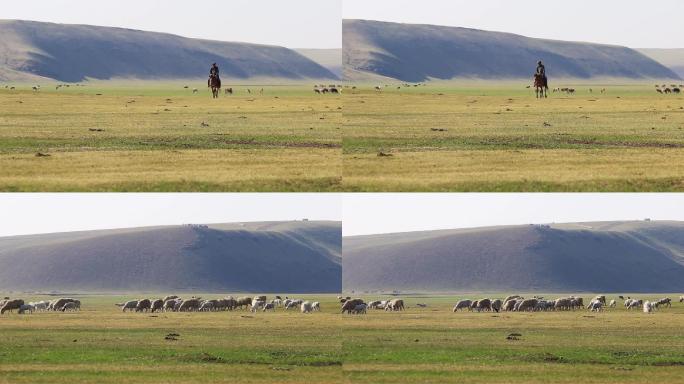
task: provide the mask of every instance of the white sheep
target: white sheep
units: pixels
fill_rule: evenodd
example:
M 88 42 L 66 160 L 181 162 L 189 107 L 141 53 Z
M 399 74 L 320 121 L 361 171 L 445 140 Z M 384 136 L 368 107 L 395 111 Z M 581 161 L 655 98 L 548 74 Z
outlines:
M 320 303 L 316 301 L 312 303 L 312 310 L 315 311 L 320 311 Z
M 611 308 L 615 308 L 616 306 L 616 300 L 611 300 L 609 304 L 610 309 Z
M 312 306 L 312 304 L 308 301 L 303 301 L 305 302 L 301 303 L 300 309 L 301 313 L 311 313 L 313 309 Z
M 643 304 L 643 312 L 646 313 L 652 313 L 655 307 L 655 303 L 651 303 L 650 301 L 645 301 Z

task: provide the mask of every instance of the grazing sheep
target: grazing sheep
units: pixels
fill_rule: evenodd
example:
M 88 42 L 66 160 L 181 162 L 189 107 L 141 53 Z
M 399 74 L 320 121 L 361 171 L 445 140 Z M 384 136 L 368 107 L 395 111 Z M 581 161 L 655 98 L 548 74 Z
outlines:
M 312 303 L 312 310 L 315 311 L 320 311 L 320 302 L 316 302 L 318 301 Z
M 538 299 L 534 298 L 530 299 L 524 299 L 519 302 L 514 309 L 516 311 L 532 311 L 536 308 L 539 301 Z
M 663 306 L 671 307 L 671 299 L 669 298 L 664 298 L 659 300 L 655 303 L 656 305 L 656 307 Z
M 47 310 L 47 307 L 49 303 L 46 301 L 41 301 L 39 302 L 32 302 L 28 304 L 31 305 L 32 305 L 36 311 L 43 311 Z
M 60 298 L 50 302 L 48 306 L 48 310 L 53 311 L 58 311 L 62 309 L 65 304 L 69 302 L 73 302 L 77 303 L 77 305 L 80 309 L 80 301 L 77 300 L 72 298 Z
M 243 309 L 244 306 L 246 308 L 252 305 L 252 298 L 248 297 L 240 297 L 236 299 L 236 303 L 235 307 L 242 309 Z
M 146 312 L 151 309 L 151 305 L 152 303 L 150 299 L 143 299 L 138 301 L 137 306 L 136 304 L 135 312 Z
M 453 308 L 453 312 L 457 312 L 459 310 L 466 309 L 470 310 L 471 304 L 472 306 L 472 301 L 470 300 L 459 300 Z
M 0 309 L 0 314 L 3 314 L 8 311 L 11 312 L 17 309 L 17 310 L 21 308 L 21 306 L 25 304 L 24 300 L 20 299 L 12 299 L 14 300 L 9 300 L 5 301 L 5 302 Z
M 490 299 L 487 298 L 476 301 L 476 305 L 473 309 L 477 310 L 478 312 L 483 311 L 492 311 L 491 303 L 492 303 Z
M 372 301 L 367 304 L 368 308 L 371 309 L 378 309 L 382 302 L 377 300 L 376 301 Z
M 348 312 L 346 313 L 351 314 L 355 309 L 357 305 L 364 304 L 364 301 L 361 299 L 351 299 L 344 302 L 341 309 L 341 313 Z
M 311 313 L 312 311 L 312 305 L 309 301 L 305 301 L 301 304 L 300 309 L 301 313 Z
M 611 308 L 615 308 L 616 306 L 616 300 L 611 300 L 609 304 L 610 309 Z
M 79 310 L 78 309 L 77 304 L 74 302 L 69 302 L 65 304 L 61 309 L 62 312 L 73 311 Z
M 201 304 L 198 310 L 199 311 L 205 312 L 206 311 L 212 311 L 214 307 L 214 303 L 211 301 L 206 301 L 202 303 Z
M 573 308 L 572 301 L 570 298 L 559 298 L 555 300 L 554 305 L 554 309 L 557 310 L 568 310 L 572 308 Z
M 127 308 L 129 310 L 135 310 L 137 306 L 138 302 L 137 300 L 131 300 L 133 301 L 129 301 L 122 303 L 118 303 L 114 305 L 121 307 L 122 311 L 122 312 L 126 312 Z
M 654 311 L 655 307 L 655 303 L 651 303 L 650 301 L 645 301 L 643 304 L 643 312 L 646 313 L 651 313 Z
M 495 299 L 495 300 L 491 302 L 491 309 L 498 313 L 499 311 L 500 313 L 503 304 L 502 300 L 498 299 Z
M 176 307 L 180 302 L 181 300 L 178 298 L 173 298 L 175 299 L 171 299 L 164 301 L 163 308 L 164 311 L 174 311 Z
M 603 307 L 603 303 L 601 301 L 595 300 L 591 302 L 590 303 L 587 308 L 588 309 L 593 312 L 597 312 L 601 311 Z
M 151 312 L 153 313 L 156 311 L 162 311 L 164 305 L 164 301 L 161 299 L 155 299 L 151 304 Z
M 389 301 L 385 307 L 386 312 L 387 311 L 403 311 L 405 307 L 404 308 L 404 303 L 402 299 L 394 299 Z
M 23 314 L 27 312 L 31 314 L 35 311 L 35 307 L 33 305 L 29 304 L 23 304 L 25 305 L 21 305 L 18 309 L 18 314 Z
M 268 303 L 264 305 L 262 311 L 264 312 L 268 310 L 276 311 L 275 310 L 276 308 L 274 304 L 272 303 Z
M 265 301 L 257 300 L 252 302 L 252 305 L 250 309 L 251 312 L 254 313 L 258 310 L 262 308 L 266 305 L 266 303 Z
M 680 303 L 684 303 L 684 295 L 679 297 L 679 301 Z
M 196 298 L 192 298 L 187 300 L 182 301 L 178 307 L 178 311 L 181 312 L 192 311 L 196 311 L 199 309 L 200 305 L 200 300 Z
M 360 304 L 359 304 L 354 307 L 353 312 L 355 314 L 366 314 L 367 310 L 367 305 L 364 303 Z

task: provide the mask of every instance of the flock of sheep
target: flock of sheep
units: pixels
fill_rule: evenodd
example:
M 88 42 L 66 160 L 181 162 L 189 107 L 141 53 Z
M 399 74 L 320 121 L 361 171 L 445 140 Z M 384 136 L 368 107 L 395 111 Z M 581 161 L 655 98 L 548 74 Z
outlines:
M 681 92 L 681 88 L 684 88 L 684 85 L 680 85 L 678 86 L 675 84 L 671 84 L 669 88 L 666 84 L 660 85 L 656 84 L 655 87 L 657 93 L 662 94 L 680 94 Z
M 341 313 L 354 314 L 366 314 L 368 309 L 373 309 L 389 311 L 403 311 L 405 307 L 404 301 L 401 299 L 383 300 L 371 301 L 367 303 L 362 299 L 358 298 L 353 299 L 350 297 L 345 297 L 337 296 L 341 304 Z
M 61 298 L 48 301 L 31 302 L 27 303 L 22 299 L 12 299 L 6 297 L 2 300 L 0 300 L 0 315 L 8 312 L 12 313 L 15 309 L 18 314 L 22 314 L 46 311 L 59 311 L 63 312 L 80 310 L 81 304 L 80 300 L 69 298 Z
M 193 297 L 185 299 L 175 295 L 171 295 L 158 299 L 151 299 L 147 298 L 138 300 L 133 300 L 117 304 L 123 311 L 146 312 L 201 312 L 228 311 L 240 309 L 248 309 L 255 314 L 258 311 L 274 311 L 281 306 L 285 310 L 298 309 L 303 313 L 310 313 L 316 311 L 321 311 L 320 302 L 316 301 L 307 301 L 300 299 L 282 298 L 278 296 L 270 300 L 264 295 L 252 297 L 247 296 L 235 298 L 231 296 L 219 299 L 203 299 L 199 297 Z
M 320 302 L 277 296 L 270 300 L 264 295 L 252 297 L 246 296 L 235 298 L 231 296 L 219 299 L 203 299 L 199 297 L 182 298 L 175 295 L 154 299 L 147 298 L 114 304 L 124 312 L 207 312 L 241 310 L 248 310 L 252 313 L 274 311 L 281 307 L 285 311 L 298 309 L 302 313 L 310 313 L 321 310 Z M 563 297 L 552 299 L 536 296 L 525 298 L 519 295 L 511 295 L 503 299 L 495 299 L 485 298 L 477 300 L 464 299 L 457 302 L 452 309 L 453 312 L 465 311 L 478 312 L 499 312 L 503 311 L 520 312 L 564 311 L 583 309 L 596 312 L 617 307 L 616 299 L 608 301 L 605 295 L 599 295 L 591 299 L 585 307 L 584 298 L 576 296 Z M 81 301 L 71 298 L 60 298 L 52 300 L 26 303 L 23 299 L 12 299 L 5 297 L 0 303 L 0 314 L 16 312 L 22 314 L 44 311 L 78 311 L 81 307 Z M 360 298 L 355 298 L 338 296 L 341 307 L 341 313 L 354 314 L 366 314 L 368 310 L 402 311 L 407 308 L 403 299 L 365 301 Z M 646 313 L 651 313 L 664 307 L 671 307 L 672 299 L 667 297 L 655 300 L 645 300 L 628 297 L 618 296 L 627 310 L 642 310 Z M 679 302 L 684 302 L 684 295 L 679 297 Z M 428 305 L 417 303 L 417 307 L 425 307 Z
M 457 312 L 461 310 L 478 311 L 492 311 L 496 312 L 505 311 L 530 312 L 539 311 L 554 311 L 573 310 L 585 308 L 584 302 L 583 298 L 574 296 L 564 297 L 555 299 L 547 300 L 542 297 L 535 296 L 527 299 L 519 295 L 511 295 L 502 300 L 498 299 L 493 300 L 486 298 L 479 300 L 459 300 L 453 308 L 453 312 Z M 651 301 L 645 301 L 628 297 L 619 296 L 618 298 L 624 300 L 623 304 L 628 310 L 641 308 L 646 313 L 650 313 L 662 307 L 671 307 L 672 300 L 669 297 Z M 616 300 L 610 300 L 608 303 L 605 295 L 597 295 L 586 305 L 586 309 L 594 312 L 598 312 L 608 308 L 615 308 L 617 304 Z M 684 296 L 680 296 L 679 301 L 684 303 Z

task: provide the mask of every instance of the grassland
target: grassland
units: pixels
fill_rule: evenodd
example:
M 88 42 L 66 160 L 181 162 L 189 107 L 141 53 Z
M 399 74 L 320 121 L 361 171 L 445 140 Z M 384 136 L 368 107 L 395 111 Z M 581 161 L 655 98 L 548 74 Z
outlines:
M 310 85 L 274 86 L 250 85 L 233 86 L 234 95 L 212 100 L 206 88 L 194 83 L 187 90 L 180 84 L 143 83 L 135 84 L 98 83 L 59 89 L 46 85 L 36 93 L 27 86 L 19 86 L 14 90 L 0 87 L 0 191 L 323 191 L 338 190 L 341 182 L 341 97 L 314 95 Z M 200 88 L 197 94 L 192 94 L 192 87 Z
M 434 83 L 423 86 L 397 89 L 393 86 L 377 91 L 369 86 L 359 86 L 354 93 L 345 95 L 343 151 L 343 182 L 345 190 L 358 191 L 683 191 L 684 185 L 684 95 L 658 95 L 652 85 L 591 85 L 555 84 L 576 88 L 576 94 L 550 93 L 549 99 L 539 100 L 523 85 L 485 83 L 475 84 Z
M 598 314 L 585 311 L 537 313 L 451 313 L 457 295 L 406 296 L 407 310 L 400 313 L 370 311 L 364 316 L 339 315 L 337 301 L 332 295 L 312 295 L 321 302 L 323 311 L 309 315 L 283 311 L 253 314 L 243 311 L 208 313 L 123 314 L 113 304 L 125 297 L 107 296 L 83 296 L 83 310 L 79 313 L 39 313 L 27 316 L 7 315 L 0 317 L 3 341 L 0 345 L 0 383 L 32 382 L 59 383 L 99 382 L 104 383 L 170 382 L 303 382 L 442 383 L 457 382 L 480 383 L 543 383 L 554 382 L 609 383 L 684 382 L 684 304 L 674 303 L 672 308 L 648 315 L 637 311 L 630 312 L 621 307 Z M 169 333 L 179 333 L 178 340 L 164 340 Z M 511 333 L 519 333 L 518 340 L 506 339 Z M 638 295 L 644 298 L 658 298 L 665 295 Z M 426 308 L 418 308 L 415 303 L 426 303 Z

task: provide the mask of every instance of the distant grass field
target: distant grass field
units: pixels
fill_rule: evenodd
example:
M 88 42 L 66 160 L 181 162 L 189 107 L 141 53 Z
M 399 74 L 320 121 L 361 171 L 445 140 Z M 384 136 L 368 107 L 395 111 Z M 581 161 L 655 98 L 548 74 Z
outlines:
M 550 93 L 549 99 L 539 100 L 523 85 L 486 83 L 476 84 L 431 83 L 425 86 L 396 89 L 396 85 L 377 91 L 371 86 L 359 86 L 354 93 L 345 95 L 343 151 L 344 189 L 354 191 L 683 191 L 684 185 L 684 95 L 658 95 L 653 85 L 599 85 L 553 84 L 553 86 L 576 88 L 576 94 Z
M 0 191 L 322 191 L 339 190 L 341 181 L 341 96 L 314 95 L 309 84 L 287 86 L 249 85 L 233 86 L 234 95 L 212 100 L 206 86 L 190 83 L 187 90 L 180 84 L 144 83 L 140 85 L 105 83 L 60 88 L 44 85 L 37 93 L 25 85 L 12 90 L 0 86 Z M 200 91 L 193 95 L 194 86 Z
M 409 309 L 399 313 L 370 310 L 367 315 L 341 315 L 334 295 L 312 295 L 303 297 L 321 301 L 322 312 L 304 316 L 298 312 L 252 313 L 245 311 L 209 313 L 174 313 L 148 314 L 122 313 L 112 304 L 133 296 L 85 296 L 81 313 L 39 313 L 23 316 L 15 314 L 0 316 L 3 341 L 0 345 L 0 383 L 76 383 L 97 381 L 101 383 L 176 382 L 324 383 L 357 382 L 388 383 L 485 383 L 498 382 L 521 383 L 611 383 L 684 382 L 684 304 L 675 302 L 672 307 L 650 315 L 618 307 L 601 313 L 591 313 L 585 310 L 541 313 L 452 313 L 451 308 L 460 295 L 404 296 Z M 179 333 L 178 341 L 164 340 L 169 333 Z M 661 298 L 665 294 L 637 295 L 641 298 Z M 518 340 L 507 340 L 511 333 L 519 333 Z M 417 308 L 416 303 L 427 303 L 427 308 Z M 489 296 L 480 294 L 468 298 Z

